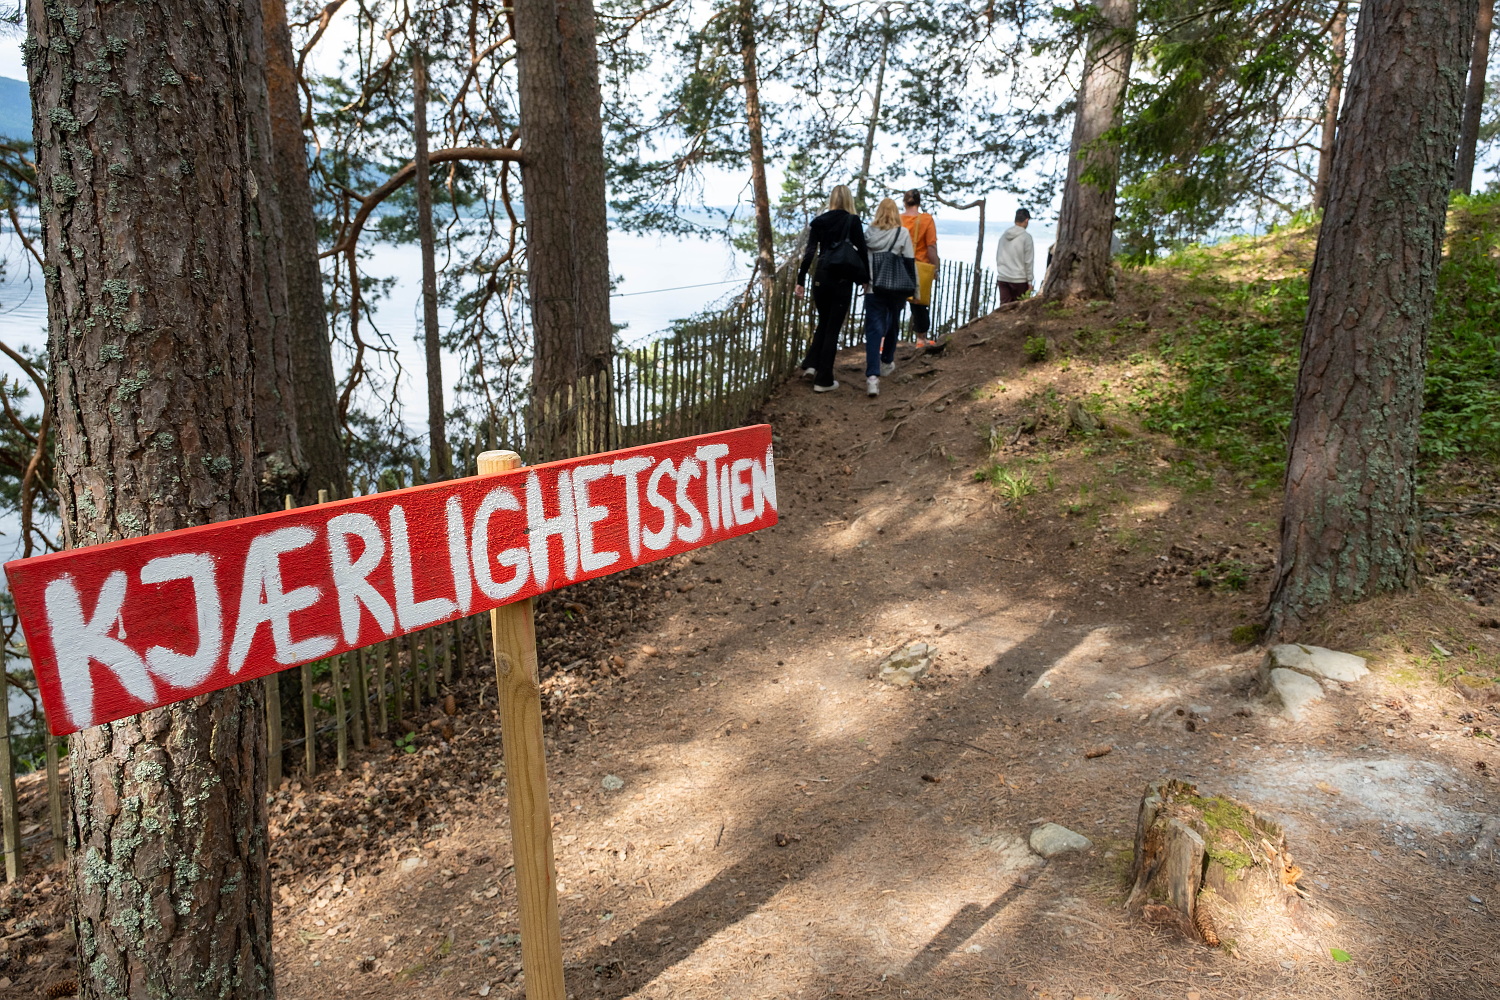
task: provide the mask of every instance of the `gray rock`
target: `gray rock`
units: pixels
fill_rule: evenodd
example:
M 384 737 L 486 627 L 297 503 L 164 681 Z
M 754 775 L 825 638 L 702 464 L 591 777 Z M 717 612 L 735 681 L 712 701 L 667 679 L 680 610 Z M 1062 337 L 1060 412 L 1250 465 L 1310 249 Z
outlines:
M 877 665 L 876 676 L 881 680 L 897 686 L 909 686 L 927 674 L 937 653 L 937 647 L 924 642 L 914 642 L 899 649 L 889 655 Z
M 1353 684 L 1369 674 L 1365 658 L 1320 647 L 1297 644 L 1283 644 L 1271 648 L 1268 652 L 1263 670 L 1285 669 L 1295 671 L 1311 677 Z
M 624 780 L 618 776 L 610 774 L 603 777 L 601 781 L 601 787 L 606 791 L 614 792 L 622 790 L 625 785 Z
M 1044 858 L 1050 858 L 1068 852 L 1086 850 L 1094 845 L 1089 839 L 1060 825 L 1048 822 L 1036 827 L 1030 834 L 1029 843 L 1031 849 Z
M 1324 699 L 1324 691 L 1319 681 L 1305 674 L 1285 668 L 1275 668 L 1270 671 L 1269 684 L 1270 690 L 1282 703 L 1284 716 L 1294 722 L 1302 721 L 1306 716 L 1309 706 Z

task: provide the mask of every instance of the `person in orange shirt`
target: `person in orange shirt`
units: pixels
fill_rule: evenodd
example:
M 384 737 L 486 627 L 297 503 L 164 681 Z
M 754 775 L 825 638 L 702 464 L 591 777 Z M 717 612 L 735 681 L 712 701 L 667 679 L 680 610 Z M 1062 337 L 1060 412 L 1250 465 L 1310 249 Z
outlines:
M 934 218 L 921 210 L 921 195 L 917 189 L 906 191 L 903 198 L 904 209 L 899 219 L 910 236 L 913 245 L 918 275 L 918 292 L 910 298 L 912 309 L 912 329 L 917 346 L 925 346 L 928 342 L 927 336 L 930 330 L 930 310 L 932 286 L 939 262 Z

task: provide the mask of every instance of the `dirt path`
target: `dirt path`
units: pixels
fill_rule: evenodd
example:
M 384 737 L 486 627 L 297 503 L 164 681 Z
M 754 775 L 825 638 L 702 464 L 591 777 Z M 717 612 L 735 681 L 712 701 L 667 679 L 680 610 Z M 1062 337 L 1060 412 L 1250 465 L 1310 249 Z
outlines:
M 792 383 L 766 413 L 777 433 L 781 526 L 677 560 L 665 570 L 664 607 L 654 627 L 621 645 L 625 678 L 586 723 L 556 740 L 551 764 L 569 989 L 576 997 L 1492 997 L 1499 935 L 1486 907 L 1500 904 L 1497 869 L 1465 855 L 1497 788 L 1473 768 L 1476 741 L 1411 739 L 1406 730 L 1454 730 L 1443 692 L 1407 697 L 1400 735 L 1372 708 L 1390 700 L 1383 680 L 1336 698 L 1318 724 L 1290 727 L 1249 696 L 1258 655 L 1227 642 L 1255 598 L 1193 586 L 1190 578 L 1142 586 L 1178 536 L 1202 547 L 1269 534 L 1266 501 L 1154 491 L 1156 507 L 1117 503 L 1097 523 L 999 505 L 993 487 L 972 478 L 989 422 L 1020 411 L 992 387 L 1029 378 L 1016 362 L 1025 324 L 1005 319 L 968 330 L 947 358 L 906 364 L 877 401 L 848 390 L 819 397 Z M 494 774 L 450 779 L 454 807 L 446 829 L 308 905 L 295 894 L 280 915 L 279 969 L 287 996 L 435 997 L 521 994 L 502 790 Z M 1175 776 L 1238 795 L 1288 824 L 1311 897 L 1303 911 L 1239 931 L 1232 954 L 1129 923 L 1119 905 L 1137 802 L 1145 782 Z M 933 675 L 913 690 L 870 678 L 882 655 L 917 637 L 941 650 Z M 1025 844 L 1033 822 L 1055 820 L 1094 839 L 1093 851 L 1044 863 Z M 1115 544 L 1128 522 L 1139 546 Z M 498 768 L 498 742 L 483 751 Z M 1334 963 L 1330 946 L 1354 956 Z
M 1473 734 L 1500 727 L 1500 712 L 1463 706 L 1449 691 L 1387 671 L 1331 699 L 1312 723 L 1290 726 L 1252 695 L 1258 654 L 1228 641 L 1259 600 L 1275 510 L 1216 482 L 1179 484 L 1159 456 L 1049 443 L 1045 425 L 999 450 L 1034 469 L 1038 493 L 1005 505 L 993 485 L 975 480 L 995 433 L 1117 371 L 1024 367 L 1019 346 L 1038 321 L 1007 316 L 970 326 L 942 358 L 906 362 L 876 401 L 852 389 L 815 397 L 802 382 L 789 384 L 764 414 L 776 432 L 781 525 L 650 569 L 627 585 L 654 598 L 651 625 L 623 637 L 611 657 L 620 676 L 552 734 L 550 763 L 569 993 L 577 998 L 1135 998 L 1494 997 L 1500 869 L 1469 854 L 1484 817 L 1500 811 L 1494 741 Z M 433 998 L 522 995 L 493 684 L 459 690 L 451 741 L 425 734 L 411 755 L 385 747 L 360 760 L 361 773 L 289 788 L 276 803 L 278 977 L 283 997 Z M 1120 906 L 1138 800 L 1146 782 L 1172 776 L 1238 796 L 1287 825 L 1309 900 L 1256 926 L 1219 928 L 1231 947 L 1218 950 L 1128 921 Z M 939 647 L 934 672 L 913 689 L 871 679 L 880 657 L 914 638 Z M 1054 820 L 1093 839 L 1093 850 L 1044 862 L 1026 846 L 1033 824 Z M 1194 584 L 1230 550 L 1250 583 L 1242 592 Z

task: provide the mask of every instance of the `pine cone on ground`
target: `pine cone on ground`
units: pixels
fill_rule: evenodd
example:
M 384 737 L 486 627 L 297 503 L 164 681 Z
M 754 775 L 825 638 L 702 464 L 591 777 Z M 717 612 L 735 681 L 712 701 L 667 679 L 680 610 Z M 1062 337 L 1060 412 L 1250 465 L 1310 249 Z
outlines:
M 1220 941 L 1214 921 L 1204 899 L 1200 897 L 1197 902 L 1194 912 L 1194 924 L 1205 943 L 1211 947 L 1218 947 Z

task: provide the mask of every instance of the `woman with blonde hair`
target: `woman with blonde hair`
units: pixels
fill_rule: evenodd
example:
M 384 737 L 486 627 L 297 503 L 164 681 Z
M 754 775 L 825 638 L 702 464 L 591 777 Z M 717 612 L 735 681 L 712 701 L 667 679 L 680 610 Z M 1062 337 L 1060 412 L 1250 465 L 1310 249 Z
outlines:
M 879 202 L 874 218 L 864 234 L 869 253 L 870 285 L 866 288 L 865 307 L 865 323 L 867 362 L 867 394 L 872 397 L 879 395 L 879 377 L 894 371 L 894 356 L 901 314 L 907 297 L 916 292 L 917 285 L 913 245 L 910 235 L 902 223 L 898 207 L 890 197 Z
M 795 293 L 799 298 L 805 295 L 805 281 L 815 256 L 818 262 L 813 274 L 813 299 L 817 315 L 817 324 L 807 353 L 800 367 L 805 375 L 814 376 L 814 392 L 828 392 L 840 387 L 832 375 L 840 331 L 848 314 L 854 283 L 864 285 L 868 278 L 864 232 L 861 221 L 855 213 L 852 193 L 846 185 L 837 185 L 830 194 L 827 210 L 810 221 L 805 251 L 800 265 Z

